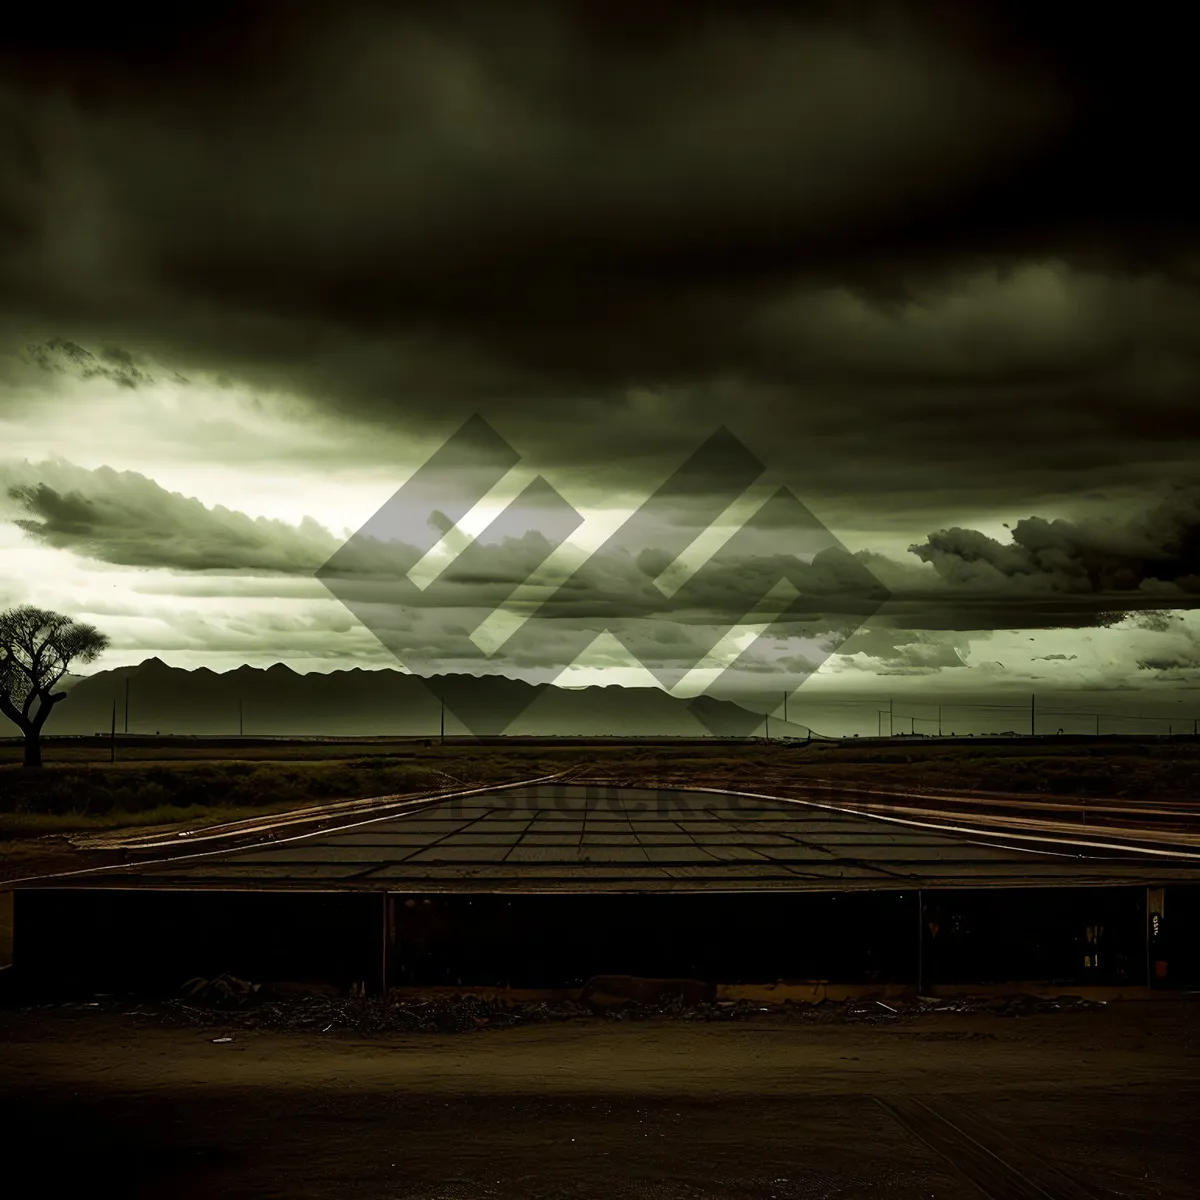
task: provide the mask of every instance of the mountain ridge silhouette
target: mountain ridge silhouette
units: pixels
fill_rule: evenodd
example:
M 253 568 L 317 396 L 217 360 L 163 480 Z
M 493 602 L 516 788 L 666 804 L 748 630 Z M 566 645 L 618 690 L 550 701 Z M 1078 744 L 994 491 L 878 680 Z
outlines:
M 521 710 L 506 732 L 531 736 L 747 736 L 763 732 L 763 716 L 728 701 L 701 698 L 702 720 L 688 707 L 693 703 L 652 687 L 596 686 L 573 688 L 531 684 L 501 676 L 475 677 L 451 673 L 426 679 L 392 668 L 299 672 L 280 662 L 264 668 L 244 664 L 219 673 L 206 667 L 181 669 L 153 656 L 138 664 L 108 669 L 75 679 L 47 726 L 47 734 L 94 734 L 109 731 L 115 701 L 117 732 L 126 731 L 126 680 L 128 684 L 128 733 L 259 736 L 439 736 L 443 709 L 437 693 L 449 690 L 458 696 L 473 695 L 476 708 L 494 698 L 499 707 Z M 466 729 L 448 703 L 445 712 L 445 733 L 454 737 L 481 731 L 476 724 Z M 804 737 L 805 727 L 778 722 L 779 732 Z

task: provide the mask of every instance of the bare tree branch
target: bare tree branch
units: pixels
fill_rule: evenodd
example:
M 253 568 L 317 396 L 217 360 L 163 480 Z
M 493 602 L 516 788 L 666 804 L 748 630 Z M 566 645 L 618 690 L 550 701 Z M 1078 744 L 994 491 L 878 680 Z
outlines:
M 53 691 L 75 661 L 82 664 L 93 662 L 109 645 L 109 638 L 93 626 L 32 605 L 22 605 L 0 613 L 0 712 L 21 730 L 25 738 L 25 762 L 27 766 L 41 766 L 40 733 L 54 706 L 66 697 L 67 693 Z

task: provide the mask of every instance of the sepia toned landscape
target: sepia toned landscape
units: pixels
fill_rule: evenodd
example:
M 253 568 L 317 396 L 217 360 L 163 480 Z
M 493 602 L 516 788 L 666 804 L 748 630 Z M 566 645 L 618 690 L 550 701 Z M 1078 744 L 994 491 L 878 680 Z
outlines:
M 119 2 L 72 13 L 21 7 L 0 25 L 0 1083 L 5 1181 L 22 1194 L 410 1200 L 1174 1200 L 1194 1194 L 1200 1154 L 1200 240 L 1194 49 L 1175 9 L 924 0 L 342 0 L 245 0 L 149 8 Z

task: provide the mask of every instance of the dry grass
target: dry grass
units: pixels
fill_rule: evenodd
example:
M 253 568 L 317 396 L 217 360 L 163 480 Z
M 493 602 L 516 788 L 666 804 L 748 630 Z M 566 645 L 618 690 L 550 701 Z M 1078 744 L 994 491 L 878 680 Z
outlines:
M 27 772 L 15 760 L 19 747 L 0 747 L 0 836 L 231 819 L 251 811 L 277 811 L 306 804 L 455 786 L 474 786 L 573 771 L 626 784 L 685 783 L 690 779 L 754 790 L 801 786 L 810 778 L 871 787 L 971 790 L 1100 797 L 1185 804 L 1199 799 L 1200 744 L 1187 739 L 1107 739 L 1070 743 L 814 743 L 808 746 L 703 744 L 656 745 L 438 744 L 398 740 L 246 743 L 184 739 L 143 740 L 118 747 L 120 762 L 106 762 L 107 744 L 87 745 L 84 739 L 47 742 L 47 767 Z
M 147 748 L 141 756 L 116 763 L 62 760 L 55 754 L 41 770 L 27 770 L 12 762 L 0 767 L 0 838 L 111 828 L 170 824 L 185 820 L 194 825 L 232 819 L 253 812 L 280 811 L 317 803 L 504 782 L 552 774 L 579 764 L 579 754 L 472 752 L 439 747 L 419 751 L 363 754 L 360 744 L 341 747 L 321 746 L 319 759 L 295 754 L 316 749 L 310 746 L 279 745 L 279 758 L 230 757 L 228 750 L 202 747 L 195 757 L 164 758 L 161 748 Z

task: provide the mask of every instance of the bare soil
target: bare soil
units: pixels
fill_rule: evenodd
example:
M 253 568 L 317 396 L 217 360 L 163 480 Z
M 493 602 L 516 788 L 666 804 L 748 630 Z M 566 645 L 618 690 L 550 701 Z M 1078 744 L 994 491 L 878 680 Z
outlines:
M 0 840 L 0 885 L 21 879 L 83 870 L 112 864 L 121 861 L 121 856 L 110 852 L 81 850 L 72 845 L 66 836 L 55 835 L 42 837 Z
M 104 1012 L 86 1008 L 0 1010 L 0 1104 L 6 1109 L 6 1175 L 51 1196 L 104 1190 L 128 1197 L 341 1197 L 429 1200 L 439 1197 L 634 1197 L 749 1200 L 1054 1196 L 1153 1198 L 1194 1196 L 1200 1104 L 1200 1004 L 1167 998 L 1025 1017 L 934 1012 L 877 1024 L 785 1023 L 772 1012 L 729 1024 L 597 1018 L 451 1034 L 293 1033 L 247 1027 L 234 1011 L 203 1027 L 167 1027 L 151 1009 Z

